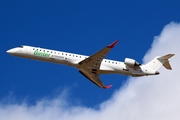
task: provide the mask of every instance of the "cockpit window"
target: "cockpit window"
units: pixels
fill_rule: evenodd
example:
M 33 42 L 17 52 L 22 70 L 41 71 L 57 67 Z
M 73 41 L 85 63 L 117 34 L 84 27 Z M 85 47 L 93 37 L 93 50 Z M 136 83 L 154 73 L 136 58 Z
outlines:
M 23 46 L 18 46 L 18 48 L 23 48 Z

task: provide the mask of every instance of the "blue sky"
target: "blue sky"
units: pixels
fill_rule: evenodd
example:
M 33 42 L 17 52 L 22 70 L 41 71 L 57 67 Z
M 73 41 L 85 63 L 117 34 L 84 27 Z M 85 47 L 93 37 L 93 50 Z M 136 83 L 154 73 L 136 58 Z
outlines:
M 69 101 L 73 104 L 81 104 L 85 106 L 95 107 L 100 103 L 110 98 L 114 92 L 120 88 L 126 83 L 127 77 L 119 75 L 102 75 L 101 78 L 105 84 L 113 84 L 112 88 L 107 90 L 101 89 L 90 82 L 75 69 L 67 66 L 36 61 L 14 57 L 6 53 L 6 50 L 21 45 L 29 45 L 81 54 L 90 55 L 94 53 L 118 39 L 120 41 L 114 49 L 108 54 L 107 58 L 123 61 L 127 57 L 133 58 L 142 63 L 142 59 L 147 51 L 151 46 L 154 36 L 159 35 L 164 26 L 172 21 L 179 22 L 180 18 L 179 14 L 180 10 L 180 2 L 176 0 L 144 1 L 140 0 L 132 1 L 114 1 L 104 0 L 94 1 L 86 0 L 73 1 L 69 0 L 63 1 L 39 1 L 35 0 L 27 1 L 19 0 L 15 1 L 7 0 L 0 0 L 0 38 L 1 48 L 0 46 L 1 62 L 0 89 L 0 101 L 7 102 L 3 100 L 9 97 L 13 98 L 11 102 L 21 103 L 25 98 L 28 104 L 35 104 L 36 101 L 42 98 L 46 97 L 50 99 L 61 94 L 64 89 L 68 91 Z

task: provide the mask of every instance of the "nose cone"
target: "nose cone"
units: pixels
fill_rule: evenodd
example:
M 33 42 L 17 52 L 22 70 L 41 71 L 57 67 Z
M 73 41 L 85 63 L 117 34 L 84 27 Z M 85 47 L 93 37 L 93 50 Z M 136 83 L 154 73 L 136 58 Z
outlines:
M 5 51 L 9 54 L 14 54 L 15 53 L 15 49 L 12 49 Z

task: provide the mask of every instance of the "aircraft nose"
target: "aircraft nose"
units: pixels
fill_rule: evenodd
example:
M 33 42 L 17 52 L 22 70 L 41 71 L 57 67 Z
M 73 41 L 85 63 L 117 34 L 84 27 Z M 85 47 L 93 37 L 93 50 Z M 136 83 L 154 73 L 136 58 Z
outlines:
M 14 54 L 15 53 L 15 49 L 12 49 L 5 51 L 9 54 Z

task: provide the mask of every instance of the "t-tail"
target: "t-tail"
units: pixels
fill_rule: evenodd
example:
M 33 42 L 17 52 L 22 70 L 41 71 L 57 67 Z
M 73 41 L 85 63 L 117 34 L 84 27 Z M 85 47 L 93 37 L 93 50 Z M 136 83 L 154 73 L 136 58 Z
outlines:
M 152 69 L 156 71 L 158 71 L 159 68 L 163 65 L 166 69 L 171 70 L 172 70 L 171 66 L 169 62 L 169 58 L 170 58 L 176 54 L 167 54 L 167 55 L 155 57 L 154 59 L 145 65 L 147 67 Z

